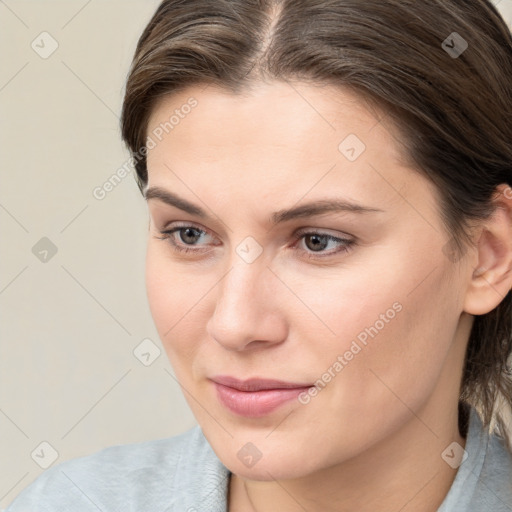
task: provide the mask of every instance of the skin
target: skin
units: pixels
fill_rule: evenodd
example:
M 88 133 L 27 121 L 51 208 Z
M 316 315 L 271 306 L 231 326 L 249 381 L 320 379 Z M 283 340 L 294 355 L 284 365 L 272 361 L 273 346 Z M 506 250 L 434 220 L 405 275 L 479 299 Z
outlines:
M 372 113 L 356 95 L 330 87 L 274 82 L 254 85 L 250 93 L 239 97 L 212 86 L 195 86 L 159 101 L 148 122 L 148 136 L 192 95 L 199 104 L 148 152 L 149 187 L 159 186 L 206 210 L 211 220 L 189 214 L 158 199 L 148 199 L 149 217 L 146 277 L 148 299 L 154 322 L 191 410 L 220 461 L 233 473 L 229 483 L 230 512 L 361 511 L 436 512 L 457 474 L 440 455 L 453 442 L 466 446 L 458 430 L 457 407 L 464 354 L 474 315 L 486 313 L 498 305 L 512 285 L 512 196 L 503 186 L 497 195 L 498 215 L 474 229 L 475 246 L 454 262 L 443 248 L 450 238 L 442 225 L 436 188 L 401 160 L 392 126 Z M 305 405 L 295 399 L 262 418 L 241 418 L 219 403 L 210 377 L 221 374 L 239 378 L 258 377 L 313 384 L 348 350 L 358 334 L 376 323 L 397 302 L 402 308 L 345 366 Z M 321 198 L 341 198 L 384 211 L 363 214 L 340 212 L 295 219 L 272 226 L 271 213 Z M 345 253 L 340 242 L 329 242 L 318 250 L 312 237 L 292 238 L 301 228 L 356 241 Z M 355 161 L 349 161 L 337 148 L 348 134 L 355 134 L 367 147 Z M 177 225 L 189 225 L 204 232 L 175 232 L 171 239 L 198 252 L 178 253 L 161 232 Z M 235 250 L 250 235 L 264 251 L 249 264 Z M 236 454 L 249 441 L 263 456 L 250 468 Z

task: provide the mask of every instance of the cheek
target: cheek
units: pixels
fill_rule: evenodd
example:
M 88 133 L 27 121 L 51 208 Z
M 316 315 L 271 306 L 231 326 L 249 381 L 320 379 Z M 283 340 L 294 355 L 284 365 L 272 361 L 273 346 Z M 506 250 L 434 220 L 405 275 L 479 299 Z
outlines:
M 353 269 L 337 276 L 332 271 L 329 279 L 314 279 L 310 276 L 304 275 L 294 281 L 292 286 L 299 297 L 316 314 L 317 320 L 311 314 L 309 330 L 303 320 L 297 319 L 296 326 L 304 332 L 312 333 L 311 345 L 317 373 L 337 369 L 353 382 L 369 390 L 376 384 L 375 396 L 382 395 L 383 384 L 375 375 L 381 376 L 383 381 L 396 387 L 405 397 L 414 395 L 416 385 L 420 395 L 435 380 L 441 370 L 455 333 L 460 309 L 458 290 L 459 283 L 450 280 L 449 269 L 445 261 L 423 262 L 414 258 L 367 267 L 364 272 Z M 339 356 L 343 356 L 342 367 L 331 368 Z M 311 321 L 319 328 L 314 336 Z
M 174 311 L 177 305 L 176 294 L 170 292 L 173 288 L 173 277 L 169 267 L 152 247 L 152 241 L 148 245 L 146 256 L 146 277 L 145 275 L 147 297 L 151 313 L 156 327 L 163 342 L 165 341 L 164 334 L 171 326 L 169 315 L 169 311 Z
M 163 345 L 172 364 L 178 362 L 178 358 L 187 362 L 192 358 L 202 337 L 198 334 L 202 324 L 197 318 L 202 314 L 201 307 L 205 302 L 204 298 L 210 286 L 204 280 L 187 271 L 184 271 L 184 267 L 172 262 L 161 247 L 151 242 L 148 246 L 146 257 L 146 289 L 148 302 L 153 320 Z M 191 317 L 195 321 L 190 321 Z
M 340 447 L 341 453 L 368 442 L 380 438 L 410 419 L 410 410 L 420 410 L 434 391 L 447 360 L 457 326 L 459 307 L 456 288 L 460 283 L 451 282 L 441 266 L 424 278 L 436 264 L 406 268 L 402 262 L 393 268 L 387 267 L 386 272 L 361 274 L 324 284 L 322 293 L 308 293 L 306 284 L 298 293 L 302 298 L 308 297 L 308 305 L 317 312 L 322 312 L 322 319 L 336 332 L 336 336 L 313 335 L 309 341 L 311 348 L 308 360 L 313 361 L 314 377 L 320 390 L 303 409 L 312 417 L 324 418 L 326 410 L 334 412 L 324 422 L 328 435 L 343 435 L 346 442 Z M 340 424 L 340 418 L 348 420 Z
M 361 321 L 351 318 L 354 326 L 352 339 L 358 340 L 362 333 L 365 343 L 358 343 L 361 349 L 345 373 L 345 381 L 339 391 L 342 396 L 341 403 L 349 404 L 357 413 L 364 414 L 372 410 L 407 411 L 403 404 L 414 409 L 419 408 L 432 393 L 440 377 L 453 343 L 458 320 L 457 301 L 454 297 L 455 282 L 451 288 L 445 275 L 438 268 L 418 287 L 413 287 L 421 273 L 417 270 L 415 275 L 406 273 L 396 276 L 394 282 L 397 286 L 383 287 L 386 291 L 372 297 L 367 310 L 362 312 Z M 394 315 L 389 313 L 389 306 L 400 304 Z M 353 393 L 354 389 L 365 390 L 364 395 Z

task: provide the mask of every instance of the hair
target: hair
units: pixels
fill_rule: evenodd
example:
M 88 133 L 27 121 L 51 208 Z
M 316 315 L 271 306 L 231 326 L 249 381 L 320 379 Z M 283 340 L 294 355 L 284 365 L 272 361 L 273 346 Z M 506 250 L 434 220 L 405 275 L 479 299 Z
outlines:
M 471 222 L 485 220 L 493 214 L 496 187 L 503 183 L 512 184 L 512 36 L 508 26 L 489 0 L 163 0 L 139 39 L 127 81 L 121 119 L 122 137 L 132 156 L 141 193 L 147 184 L 147 128 L 149 117 L 160 98 L 198 84 L 215 85 L 236 95 L 248 90 L 258 81 L 276 80 L 335 86 L 354 93 L 371 108 L 389 118 L 405 162 L 432 182 L 439 196 L 440 215 L 449 237 L 454 262 L 461 258 L 472 241 L 469 232 Z M 504 438 L 510 447 L 505 410 L 512 407 L 512 369 L 509 362 L 512 351 L 512 294 L 510 290 L 498 306 L 487 314 L 475 316 L 467 347 L 459 399 L 459 428 L 462 435 L 466 432 L 470 406 L 476 407 L 486 429 Z M 450 53 L 449 48 L 460 48 L 459 55 Z M 468 43 L 466 50 L 460 43 L 460 36 Z

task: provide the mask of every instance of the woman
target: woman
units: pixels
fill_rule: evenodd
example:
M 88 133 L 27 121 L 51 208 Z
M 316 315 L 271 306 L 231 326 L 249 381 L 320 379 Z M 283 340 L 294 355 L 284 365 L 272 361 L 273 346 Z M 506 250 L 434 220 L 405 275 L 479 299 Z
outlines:
M 127 83 L 121 131 L 134 159 L 139 186 L 150 208 L 146 281 L 151 314 L 183 391 L 199 426 L 173 438 L 110 448 L 50 469 L 16 499 L 8 510 L 134 510 L 262 512 L 325 511 L 505 512 L 512 510 L 512 457 L 506 423 L 512 400 L 511 368 L 507 366 L 512 350 L 512 35 L 494 6 L 486 0 L 365 0 L 217 0 L 164 0 L 140 38 Z

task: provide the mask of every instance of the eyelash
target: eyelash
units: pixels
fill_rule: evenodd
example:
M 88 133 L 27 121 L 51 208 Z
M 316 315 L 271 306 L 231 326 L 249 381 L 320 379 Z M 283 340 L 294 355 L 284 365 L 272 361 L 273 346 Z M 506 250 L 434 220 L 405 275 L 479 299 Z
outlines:
M 320 253 L 309 252 L 306 250 L 301 250 L 301 252 L 305 252 L 308 259 L 318 259 L 327 258 L 342 253 L 347 253 L 352 249 L 355 244 L 355 240 L 344 238 L 335 237 L 329 234 L 318 231 L 300 231 L 292 235 L 296 242 L 297 242 L 307 236 L 318 236 L 322 238 L 327 238 L 327 242 L 332 241 L 343 244 L 342 248 L 323 255 L 319 255 Z M 177 243 L 173 239 L 173 234 L 182 230 L 189 228 L 199 232 L 199 234 L 208 234 L 205 230 L 199 228 L 193 225 L 185 225 L 181 226 L 177 226 L 170 230 L 160 231 L 162 236 L 154 236 L 154 238 L 167 241 L 171 245 L 172 249 L 179 253 L 202 253 L 207 251 L 202 250 L 192 249 L 191 246 L 183 246 Z

